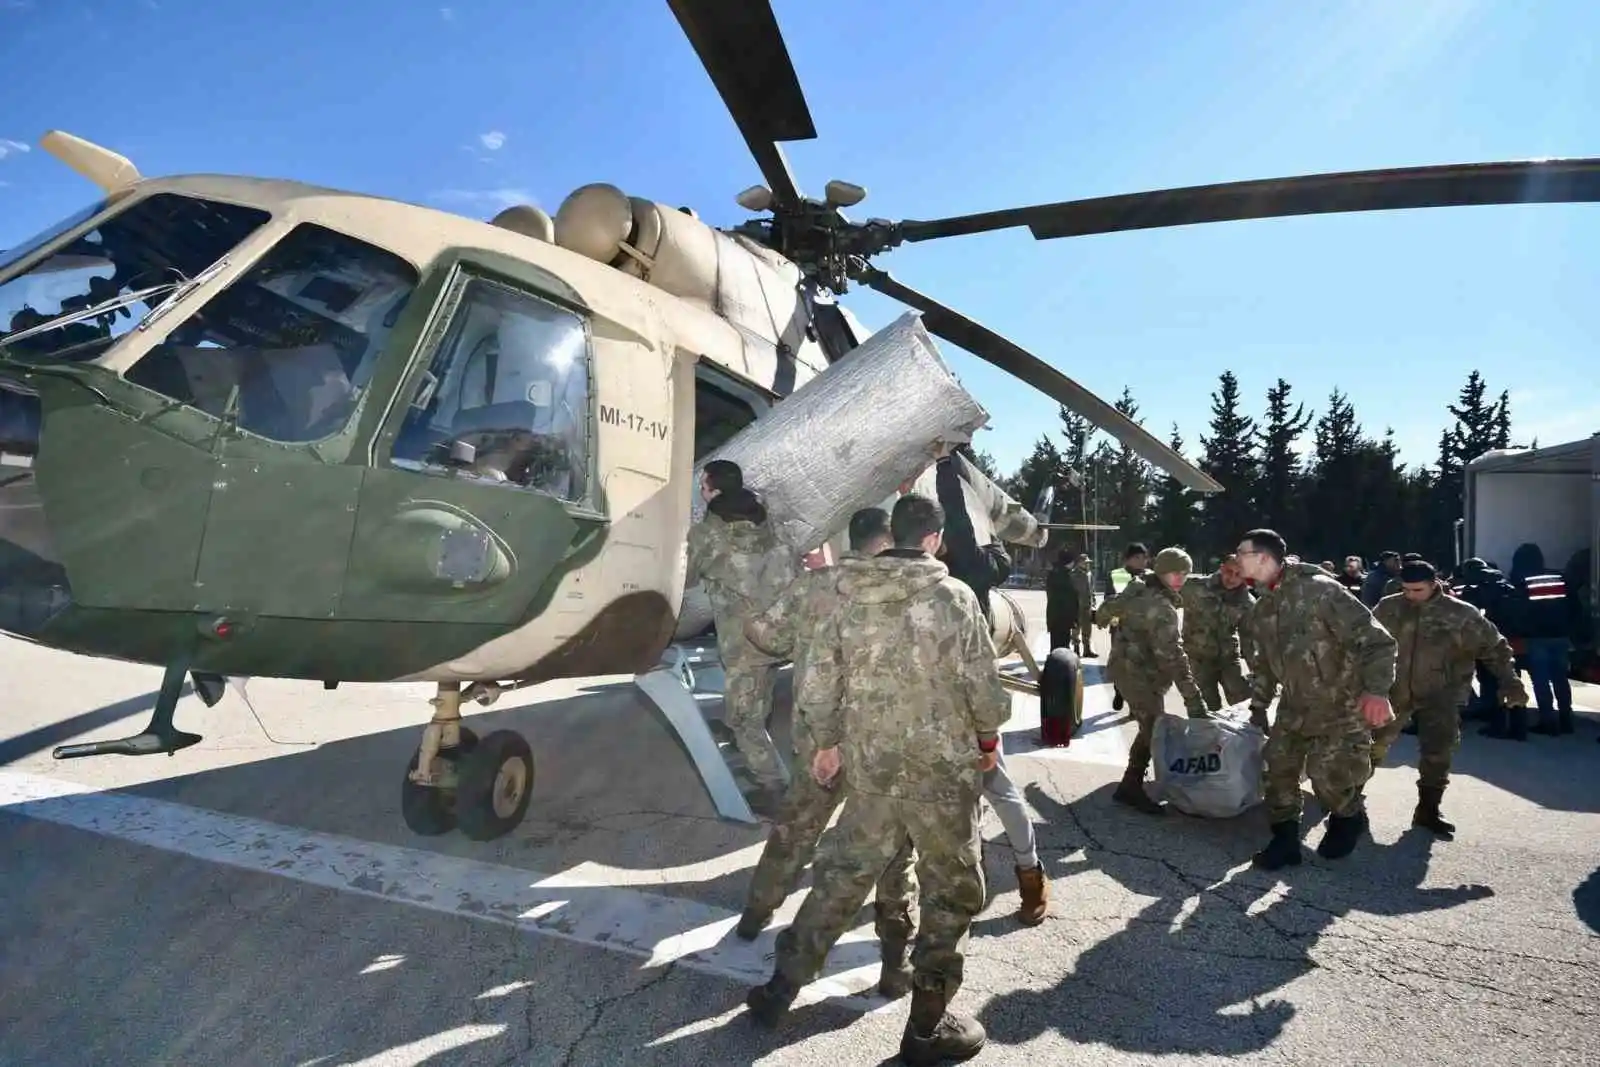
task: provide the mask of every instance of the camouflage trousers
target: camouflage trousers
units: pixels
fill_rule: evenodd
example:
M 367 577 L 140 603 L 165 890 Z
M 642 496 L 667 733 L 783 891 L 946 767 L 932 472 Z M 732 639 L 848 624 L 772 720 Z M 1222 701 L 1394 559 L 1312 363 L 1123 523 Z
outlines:
M 1418 725 L 1419 759 L 1419 785 L 1443 790 L 1448 784 L 1453 755 L 1460 742 L 1460 714 L 1455 702 L 1449 699 L 1428 701 L 1414 706 L 1394 703 L 1395 719 L 1390 723 L 1374 731 L 1371 758 L 1373 768 L 1381 765 L 1393 743 L 1413 717 Z
M 752 775 L 765 788 L 782 788 L 788 773 L 766 727 L 773 705 L 777 674 L 777 664 L 725 663 L 723 721 L 732 733 L 735 746 L 743 757 Z
M 798 986 L 815 980 L 836 940 L 853 924 L 869 892 L 894 857 L 909 843 L 916 851 L 915 873 L 921 889 L 920 917 L 911 959 L 915 988 L 941 991 L 947 1000 L 960 989 L 964 971 L 964 952 L 972 920 L 986 905 L 986 889 L 981 860 L 978 793 L 950 801 L 917 801 L 853 792 L 848 795 L 839 823 L 824 835 L 814 869 L 813 886 L 794 919 L 778 936 L 776 970 Z
M 1131 775 L 1135 773 L 1142 777 L 1150 764 L 1154 724 L 1164 712 L 1164 693 L 1149 686 L 1141 686 L 1124 679 L 1117 684 L 1118 691 L 1122 693 L 1128 713 L 1137 725 L 1137 733 L 1129 749 L 1127 772 Z
M 823 832 L 846 795 L 846 785 L 831 789 L 818 784 L 810 773 L 810 752 L 799 752 L 796 770 L 754 872 L 747 896 L 746 910 L 769 914 L 777 909 L 798 886 L 805 866 L 813 861 Z M 912 849 L 908 838 L 889 860 L 876 881 L 876 900 L 885 907 L 878 909 L 877 934 L 880 941 L 907 942 L 913 933 L 911 913 L 918 887 L 913 872 Z
M 1303 777 L 1309 777 L 1314 794 L 1324 811 L 1332 815 L 1351 816 L 1363 810 L 1363 787 L 1372 774 L 1372 734 L 1363 724 L 1327 733 L 1307 734 L 1282 725 L 1282 714 L 1265 744 L 1264 790 L 1269 823 L 1298 822 L 1302 809 L 1300 786 Z
M 1190 660 L 1195 680 L 1207 708 L 1212 711 L 1218 711 L 1227 706 L 1239 703 L 1249 698 L 1250 690 L 1239 661 L 1225 657 L 1208 657 L 1191 655 Z

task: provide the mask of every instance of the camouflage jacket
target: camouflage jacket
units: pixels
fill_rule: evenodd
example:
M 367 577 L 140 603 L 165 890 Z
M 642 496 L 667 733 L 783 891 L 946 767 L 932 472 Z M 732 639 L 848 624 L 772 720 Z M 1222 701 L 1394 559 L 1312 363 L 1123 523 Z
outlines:
M 1254 646 L 1251 708 L 1264 709 L 1282 689 L 1277 721 L 1280 727 L 1311 733 L 1332 733 L 1365 725 L 1357 704 L 1362 694 L 1388 695 L 1395 679 L 1396 640 L 1360 601 L 1314 564 L 1286 563 L 1277 585 L 1262 591 L 1247 620 Z
M 797 692 L 817 748 L 840 746 L 850 789 L 877 795 L 929 801 L 976 798 L 981 789 L 978 740 L 992 738 L 1011 714 L 1011 698 L 1000 682 L 990 630 L 972 590 L 949 575 L 947 567 L 925 554 L 893 550 L 840 571 L 838 608 L 818 625 Z
M 1068 572 L 1069 580 L 1078 598 L 1078 609 L 1080 616 L 1088 615 L 1092 612 L 1093 604 L 1093 597 L 1090 573 L 1086 570 L 1078 567 L 1071 567 Z
M 797 557 L 775 537 L 762 505 L 751 496 L 747 501 L 734 501 L 732 506 L 717 507 L 723 497 L 715 498 L 705 517 L 689 529 L 687 586 L 702 584 L 711 603 L 723 666 L 780 662 L 749 643 L 744 632 L 744 622 L 765 610 L 802 571 Z
M 1184 612 L 1182 626 L 1182 644 L 1191 661 L 1217 663 L 1250 657 L 1248 632 L 1241 624 L 1254 603 L 1254 596 L 1244 584 L 1232 590 L 1224 588 L 1220 574 L 1193 577 L 1185 584 L 1182 594 Z
M 833 614 L 839 603 L 838 583 L 843 573 L 871 558 L 846 551 L 836 565 L 802 572 L 766 610 L 746 620 L 744 632 L 750 643 L 763 652 L 793 661 L 796 685 L 805 674 L 815 631 L 825 619 Z M 793 730 L 796 750 L 806 763 L 813 752 L 804 706 L 796 699 Z
M 1175 683 L 1188 709 L 1196 709 L 1204 706 L 1180 637 L 1178 608 L 1182 600 L 1178 593 L 1166 587 L 1158 576 L 1146 573 L 1129 582 L 1120 593 L 1102 605 L 1097 617 L 1104 619 L 1114 635 L 1106 669 L 1112 680 L 1122 691 L 1140 690 L 1154 694 L 1162 694 Z
M 1446 593 L 1442 585 L 1430 599 L 1419 604 L 1408 601 L 1403 594 L 1385 596 L 1372 614 L 1396 638 L 1398 648 L 1396 678 L 1389 696 L 1396 705 L 1414 706 L 1435 701 L 1453 706 L 1466 699 L 1477 659 L 1487 662 L 1499 682 L 1501 695 L 1509 706 L 1525 706 L 1528 695 L 1516 671 L 1509 643 L 1479 609 Z

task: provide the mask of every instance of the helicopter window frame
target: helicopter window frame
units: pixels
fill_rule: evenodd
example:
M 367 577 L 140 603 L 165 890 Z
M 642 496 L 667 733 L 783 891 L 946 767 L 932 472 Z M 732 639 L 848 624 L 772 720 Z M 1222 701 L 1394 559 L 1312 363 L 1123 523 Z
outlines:
M 582 490 L 569 497 L 542 487 L 499 478 L 474 479 L 491 488 L 500 488 L 560 502 L 573 516 L 604 521 L 606 517 L 596 506 L 597 403 L 595 373 L 595 315 L 593 310 L 564 294 L 475 261 L 469 254 L 451 264 L 438 301 L 415 347 L 400 386 L 383 418 L 384 426 L 372 443 L 371 459 L 378 465 L 438 477 L 460 476 L 460 472 L 442 463 L 397 455 L 406 432 L 419 410 L 416 403 L 424 397 L 430 406 L 434 395 L 460 386 L 465 375 L 447 367 L 442 376 L 435 372 L 442 358 L 453 364 L 463 357 L 456 347 L 473 306 L 472 289 L 477 284 L 516 300 L 542 303 L 576 320 L 582 331 L 583 397 L 581 408 L 581 430 L 570 438 L 584 449 L 581 462 L 571 473 L 582 480 Z
M 423 287 L 425 275 L 415 262 L 391 248 L 314 217 L 276 216 L 253 205 L 243 205 L 270 215 L 267 221 L 229 255 L 248 249 L 248 255 L 216 289 L 165 327 L 160 338 L 122 370 L 123 379 L 189 411 L 223 423 L 228 435 L 238 441 L 276 449 L 319 449 L 356 431 L 376 386 L 383 361 L 404 334 L 398 328 L 401 312 Z M 339 391 L 335 378 L 342 379 L 345 396 L 324 396 L 323 410 L 314 416 L 308 409 L 303 430 L 289 437 L 273 433 L 221 400 L 215 381 L 208 388 L 212 394 L 206 403 L 197 395 L 194 374 L 202 372 L 220 382 L 230 374 L 238 375 L 237 390 L 247 368 L 185 366 L 179 375 L 189 378 L 189 399 L 172 395 L 172 369 L 157 366 L 165 353 L 180 359 L 173 339 L 204 325 L 207 315 L 226 323 L 238 318 L 237 312 L 263 305 L 283 312 L 283 323 L 273 327 L 271 337 L 254 322 L 242 331 L 242 340 L 223 345 L 207 337 L 180 349 L 191 354 L 209 350 L 225 353 L 275 341 L 310 340 L 315 329 L 314 343 L 297 347 L 262 347 L 261 365 L 248 372 L 278 396 L 277 414 L 295 418 L 293 410 L 281 403 L 285 394 L 270 360 L 274 352 L 299 352 L 317 358 L 299 367 L 284 363 L 281 372 L 325 376 L 323 384 Z M 369 267 L 369 288 L 357 294 L 365 300 L 357 309 L 367 317 L 359 327 L 345 320 L 344 311 L 327 304 L 326 312 L 300 302 L 314 299 L 297 290 L 293 298 L 277 291 L 280 282 L 295 275 L 281 260 L 290 251 L 316 267 L 319 255 L 335 260 L 332 270 Z M 262 270 L 276 268 L 269 285 L 262 285 Z M 310 241 L 324 246 L 296 247 Z

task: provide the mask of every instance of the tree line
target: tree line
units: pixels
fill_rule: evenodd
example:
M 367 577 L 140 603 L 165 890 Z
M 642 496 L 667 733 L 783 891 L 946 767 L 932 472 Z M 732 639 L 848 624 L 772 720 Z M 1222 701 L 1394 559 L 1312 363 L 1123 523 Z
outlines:
M 1464 465 L 1486 452 L 1513 445 L 1509 393 L 1492 394 L 1482 375 L 1474 370 L 1449 406 L 1436 460 L 1423 466 L 1401 463 L 1391 427 L 1376 436 L 1363 427 L 1347 394 L 1334 389 L 1319 414 L 1295 399 L 1290 383 L 1280 377 L 1266 393 L 1258 413 L 1248 413 L 1235 374 L 1223 371 L 1211 399 L 1211 417 L 1199 444 L 1197 465 L 1225 488 L 1209 497 L 1188 490 L 1063 407 L 1058 431 L 1041 435 L 1029 457 L 1008 477 L 997 471 L 992 457 L 979 451 L 974 458 L 1009 493 L 1030 508 L 1046 484 L 1056 485 L 1053 522 L 1116 524 L 1118 532 L 1101 535 L 1101 547 L 1134 541 L 1187 547 L 1200 567 L 1233 549 L 1243 531 L 1263 525 L 1280 531 L 1296 553 L 1312 562 L 1358 554 L 1369 562 L 1382 550 L 1416 551 L 1446 568 L 1454 562 L 1454 524 L 1462 514 Z M 1091 534 L 1056 530 L 1048 547 L 1088 550 Z M 1136 400 L 1126 387 L 1114 406 L 1142 425 Z M 1196 458 L 1174 424 L 1168 444 L 1193 462 Z

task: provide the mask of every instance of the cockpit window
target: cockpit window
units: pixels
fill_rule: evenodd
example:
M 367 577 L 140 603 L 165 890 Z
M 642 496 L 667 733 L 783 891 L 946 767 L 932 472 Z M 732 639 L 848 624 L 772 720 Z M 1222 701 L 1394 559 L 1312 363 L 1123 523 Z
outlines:
M 574 312 L 532 294 L 473 277 L 465 285 L 454 316 L 433 359 L 419 397 L 413 402 L 393 449 L 394 464 L 433 473 L 470 476 L 552 495 L 569 502 L 582 503 L 588 491 L 589 377 L 589 336 L 584 318 Z
M 86 222 L 105 208 L 107 201 L 102 199 L 74 213 L 36 234 L 0 251 L 0 273 L 60 236 Z
M 234 416 L 240 429 L 278 442 L 309 442 L 329 437 L 344 428 L 371 376 L 375 364 L 417 282 L 417 269 L 398 256 L 349 236 L 309 223 L 295 227 L 248 271 L 217 294 L 136 363 L 126 375 L 130 381 L 219 418 Z
M 268 212 L 174 194 L 155 194 L 133 203 L 0 286 L 0 352 L 78 362 L 96 359 L 184 284 L 213 265 L 270 219 Z M 92 216 L 92 209 L 30 241 L 34 249 Z M 84 314 L 97 306 L 104 309 L 95 315 Z

